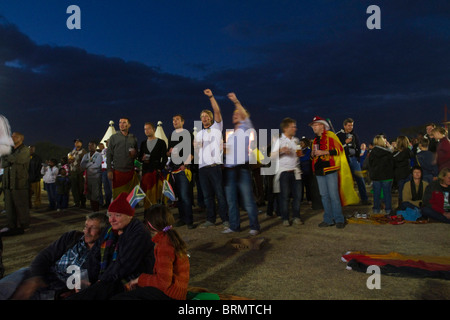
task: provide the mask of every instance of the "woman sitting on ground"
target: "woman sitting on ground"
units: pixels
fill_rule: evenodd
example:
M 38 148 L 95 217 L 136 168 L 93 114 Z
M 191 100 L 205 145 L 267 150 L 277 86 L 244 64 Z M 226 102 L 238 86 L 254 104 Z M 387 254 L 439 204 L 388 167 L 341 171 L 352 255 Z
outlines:
M 403 190 L 403 202 L 399 205 L 399 210 L 406 210 L 408 207 L 413 209 L 416 208 L 422 208 L 423 202 L 424 192 L 429 183 L 422 179 L 423 172 L 421 166 L 414 166 L 412 169 L 412 178 L 409 182 L 405 183 Z
M 450 205 L 449 201 L 450 187 L 450 168 L 445 168 L 440 171 L 438 176 L 438 180 L 433 182 L 429 184 L 425 191 L 423 203 L 423 207 L 421 211 L 422 215 L 431 219 L 446 223 L 450 223 Z
M 154 205 L 144 211 L 144 223 L 149 229 L 153 236 L 152 240 L 155 244 L 154 254 L 155 260 L 153 274 L 142 274 L 137 278 L 129 282 L 128 285 L 131 291 L 125 292 L 115 296 L 113 299 L 134 300 L 182 300 L 186 299 L 189 277 L 190 264 L 187 252 L 187 246 L 178 233 L 172 226 L 175 222 L 172 214 L 166 206 L 162 205 Z

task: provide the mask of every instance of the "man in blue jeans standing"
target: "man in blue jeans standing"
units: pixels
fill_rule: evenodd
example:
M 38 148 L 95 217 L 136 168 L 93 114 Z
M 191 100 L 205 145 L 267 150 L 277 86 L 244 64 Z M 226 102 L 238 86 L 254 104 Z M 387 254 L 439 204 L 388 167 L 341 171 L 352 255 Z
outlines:
M 365 185 L 365 181 L 362 175 L 361 168 L 359 160 L 360 154 L 360 142 L 358 136 L 354 131 L 354 120 L 351 118 L 346 118 L 343 123 L 343 129 L 336 133 L 336 134 L 344 148 L 347 158 L 353 177 L 357 184 L 359 193 L 361 200 L 361 205 L 369 205 L 367 193 Z
M 253 192 L 250 167 L 249 166 L 249 153 L 250 135 L 253 130 L 253 126 L 249 118 L 249 114 L 243 107 L 234 93 L 229 93 L 228 98 L 235 104 L 235 111 L 233 112 L 232 121 L 234 125 L 234 130 L 227 138 L 225 146 L 225 170 L 225 190 L 229 211 L 229 219 L 230 227 L 224 230 L 223 233 L 230 233 L 240 231 L 240 214 L 238 196 L 238 190 L 244 207 L 248 214 L 250 229 L 249 233 L 253 236 L 259 234 L 260 227 L 258 221 L 258 211 Z
M 284 118 L 280 125 L 282 132 L 281 136 L 274 144 L 271 151 L 271 158 L 278 162 L 273 184 L 273 193 L 279 193 L 280 214 L 283 221 L 283 225 L 287 227 L 291 225 L 289 218 L 290 214 L 289 207 L 290 198 L 292 195 L 292 223 L 298 225 L 305 224 L 300 216 L 300 206 L 302 186 L 301 173 L 299 162 L 299 154 L 296 153 L 300 148 L 299 140 L 295 136 L 297 129 L 296 121 L 291 118 Z
M 200 116 L 203 128 L 195 137 L 194 143 L 194 147 L 197 151 L 198 158 L 194 160 L 199 164 L 199 178 L 204 198 L 207 214 L 207 221 L 199 226 L 202 228 L 210 227 L 215 225 L 216 218 L 215 207 L 215 197 L 217 197 L 219 213 L 224 226 L 229 228 L 228 208 L 222 183 L 223 147 L 222 130 L 223 132 L 223 122 L 219 106 L 210 89 L 205 89 L 204 93 L 210 100 L 213 112 L 206 109 L 201 112 Z
M 187 225 L 188 229 L 194 229 L 191 191 L 192 173 L 190 169 L 190 165 L 193 158 L 193 144 L 192 146 L 193 136 L 189 131 L 183 128 L 184 124 L 184 117 L 178 113 L 177 115 L 173 116 L 173 125 L 175 130 L 172 133 L 168 146 L 167 156 L 170 157 L 169 167 L 173 178 L 175 192 L 178 199 L 179 220 L 176 224 L 176 226 L 180 226 Z

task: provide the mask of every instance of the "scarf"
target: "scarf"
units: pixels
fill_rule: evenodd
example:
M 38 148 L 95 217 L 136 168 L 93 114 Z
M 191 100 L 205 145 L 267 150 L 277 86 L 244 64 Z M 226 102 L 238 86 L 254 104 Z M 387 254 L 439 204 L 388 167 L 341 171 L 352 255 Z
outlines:
M 423 199 L 423 181 L 421 180 L 419 184 L 419 188 L 417 192 L 416 187 L 414 180 L 412 178 L 411 183 L 411 187 L 412 201 L 418 201 Z
M 115 261 L 117 257 L 118 243 L 118 236 L 116 232 L 110 227 L 105 235 L 104 240 L 101 245 L 101 249 L 100 274 L 104 272 L 111 262 Z

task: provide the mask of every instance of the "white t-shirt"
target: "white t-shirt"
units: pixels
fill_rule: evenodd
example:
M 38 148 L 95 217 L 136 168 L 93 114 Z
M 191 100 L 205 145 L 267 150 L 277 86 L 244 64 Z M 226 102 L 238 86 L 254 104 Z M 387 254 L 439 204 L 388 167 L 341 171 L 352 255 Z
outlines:
M 222 135 L 223 127 L 223 121 L 219 122 L 214 122 L 208 129 L 203 129 L 195 135 L 195 140 L 197 144 L 202 144 L 198 152 L 198 164 L 200 168 L 214 164 L 223 164 L 223 139 Z
M 286 171 L 293 170 L 298 167 L 299 163 L 299 158 L 296 154 L 296 149 L 299 144 L 298 138 L 294 137 L 290 139 L 283 134 L 274 144 L 272 150 L 273 153 L 278 152 L 281 148 L 286 147 L 290 148 L 292 153 L 280 155 L 278 160 L 279 170 Z

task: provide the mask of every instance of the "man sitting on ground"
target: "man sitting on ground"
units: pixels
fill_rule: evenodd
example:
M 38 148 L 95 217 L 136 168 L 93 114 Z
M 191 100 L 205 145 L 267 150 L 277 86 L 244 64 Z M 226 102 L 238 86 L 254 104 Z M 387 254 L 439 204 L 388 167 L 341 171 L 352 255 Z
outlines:
M 67 272 L 69 266 L 74 265 L 83 269 L 94 244 L 107 224 L 107 219 L 105 213 L 92 213 L 86 217 L 85 226 L 83 232 L 74 230 L 63 234 L 60 238 L 38 254 L 29 267 L 23 268 L 7 276 L 0 281 L 0 300 L 13 299 L 28 300 L 26 299 L 40 300 L 44 295 L 47 300 L 50 297 L 57 298 L 62 292 L 71 291 L 67 287 L 67 279 L 73 274 Z

